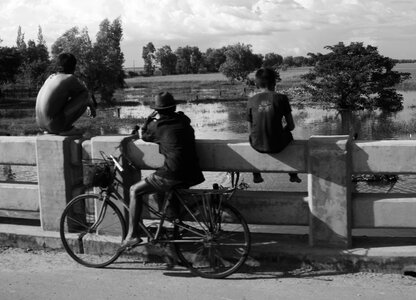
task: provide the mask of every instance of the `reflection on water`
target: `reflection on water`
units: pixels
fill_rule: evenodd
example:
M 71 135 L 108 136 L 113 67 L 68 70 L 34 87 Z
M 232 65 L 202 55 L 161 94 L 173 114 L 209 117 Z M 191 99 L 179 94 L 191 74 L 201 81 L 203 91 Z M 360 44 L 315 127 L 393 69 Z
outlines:
M 246 103 L 243 101 L 232 101 L 228 102 L 208 103 L 200 103 L 196 104 L 188 103 L 178 105 L 177 110 L 182 111 L 192 120 L 192 125 L 195 129 L 196 137 L 199 139 L 245 139 L 247 135 L 247 126 L 245 120 L 245 107 Z M 141 117 L 145 117 L 153 111 L 149 106 L 139 105 L 134 107 L 121 107 L 120 114 L 120 118 L 133 117 L 139 118 Z M 126 128 L 119 133 L 127 134 L 131 130 Z
M 14 181 L 21 182 L 35 183 L 38 181 L 36 167 L 34 166 L 27 166 L 11 165 L 5 164 L 7 165 L 1 165 L 0 163 L 0 182 L 16 182 Z
M 407 139 L 416 137 L 416 132 L 412 133 L 412 129 L 416 123 L 416 91 L 399 92 L 404 96 L 403 110 L 396 113 L 385 113 L 377 111 L 339 112 L 335 110 L 310 107 L 293 107 L 293 114 L 296 126 L 294 133 L 295 139 L 307 139 L 312 135 L 331 135 L 357 133 L 359 139 Z M 196 104 L 188 103 L 178 105 L 178 109 L 190 117 L 198 139 L 247 139 L 247 126 L 245 116 L 246 101 L 230 101 L 215 103 L 200 103 Z M 133 107 L 122 107 L 120 111 L 120 117 L 146 117 L 152 110 L 147 106 L 140 105 Z M 123 128 L 118 133 L 129 134 L 130 128 Z

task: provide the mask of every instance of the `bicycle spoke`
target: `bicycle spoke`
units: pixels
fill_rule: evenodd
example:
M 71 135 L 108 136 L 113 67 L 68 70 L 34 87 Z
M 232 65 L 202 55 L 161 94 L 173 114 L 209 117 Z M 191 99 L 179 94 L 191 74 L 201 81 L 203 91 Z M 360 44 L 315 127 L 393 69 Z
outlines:
M 197 218 L 200 222 L 189 225 L 192 218 L 188 213 L 181 217 L 181 222 L 196 229 L 192 231 L 181 230 L 183 226 L 179 224 L 175 224 L 174 234 L 179 240 L 175 244 L 178 256 L 185 265 L 194 273 L 200 276 L 210 278 L 223 278 L 235 272 L 244 262 L 248 254 L 250 246 L 250 239 L 248 227 L 244 220 L 235 209 L 224 202 L 221 208 L 216 200 L 213 203 L 201 202 L 191 209 L 191 214 Z M 206 226 L 200 224 L 211 224 L 208 232 L 198 227 Z M 190 243 L 191 239 L 198 239 Z M 193 232 L 197 229 L 197 233 Z
M 93 267 L 102 267 L 114 261 L 120 254 L 118 251 L 120 244 L 125 235 L 125 225 L 123 217 L 117 207 L 111 202 L 105 203 L 103 208 L 102 199 L 99 195 L 84 194 L 77 197 L 68 204 L 63 213 L 61 219 L 60 231 L 61 239 L 66 250 L 71 257 L 78 262 L 86 266 Z M 99 217 L 95 219 L 96 214 L 92 210 L 99 208 Z

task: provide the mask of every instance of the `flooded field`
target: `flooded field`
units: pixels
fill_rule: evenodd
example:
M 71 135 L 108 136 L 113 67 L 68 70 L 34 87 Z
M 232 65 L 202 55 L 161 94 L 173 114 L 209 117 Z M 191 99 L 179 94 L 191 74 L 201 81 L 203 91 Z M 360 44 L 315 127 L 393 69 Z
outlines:
M 298 139 L 307 139 L 312 135 L 330 135 L 345 134 L 350 132 L 357 133 L 359 139 L 373 140 L 386 139 L 411 139 L 416 137 L 415 127 L 416 121 L 416 91 L 400 91 L 404 98 L 404 109 L 396 113 L 383 113 L 379 111 L 361 111 L 348 114 L 343 114 L 335 110 L 316 107 L 293 107 L 293 114 L 296 126 L 293 136 Z M 197 104 L 189 103 L 178 105 L 178 110 L 182 111 L 191 118 L 198 139 L 247 139 L 247 126 L 245 116 L 246 101 L 228 101 L 213 103 L 201 103 Z M 149 106 L 139 104 L 136 106 L 120 108 L 120 118 L 145 118 L 151 111 Z M 120 128 L 116 133 L 127 134 L 130 128 Z

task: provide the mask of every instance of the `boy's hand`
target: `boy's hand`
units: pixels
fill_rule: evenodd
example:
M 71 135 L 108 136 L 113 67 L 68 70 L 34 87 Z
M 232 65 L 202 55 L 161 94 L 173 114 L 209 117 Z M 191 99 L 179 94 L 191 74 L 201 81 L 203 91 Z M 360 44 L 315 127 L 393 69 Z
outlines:
M 139 134 L 140 126 L 139 125 L 135 125 L 135 126 L 131 132 L 131 135 L 134 135 Z
M 138 126 L 140 125 L 135 125 L 135 126 L 132 131 L 131 134 L 132 135 L 138 135 L 136 136 L 140 139 L 142 139 L 142 131 L 143 131 L 142 127 Z
M 95 118 L 96 116 L 96 109 L 92 106 L 88 106 L 87 109 L 87 115 L 92 118 Z

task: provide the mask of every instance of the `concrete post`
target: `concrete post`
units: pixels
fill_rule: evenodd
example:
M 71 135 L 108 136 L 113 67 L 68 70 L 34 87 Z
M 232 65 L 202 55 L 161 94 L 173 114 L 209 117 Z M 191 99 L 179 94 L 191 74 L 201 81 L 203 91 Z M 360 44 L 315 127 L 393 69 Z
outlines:
M 81 149 L 78 137 L 66 137 L 54 135 L 43 135 L 37 137 L 36 144 L 37 168 L 38 174 L 40 210 L 41 225 L 44 230 L 58 231 L 60 218 L 62 212 L 66 205 L 81 190 L 74 188 L 75 185 L 82 182 L 82 170 L 80 162 Z M 79 163 L 74 166 L 73 161 L 78 161 Z
M 310 213 L 309 240 L 311 246 L 318 246 L 342 248 L 351 248 L 351 162 L 348 136 L 312 136 L 309 141 L 308 180 L 308 188 Z

